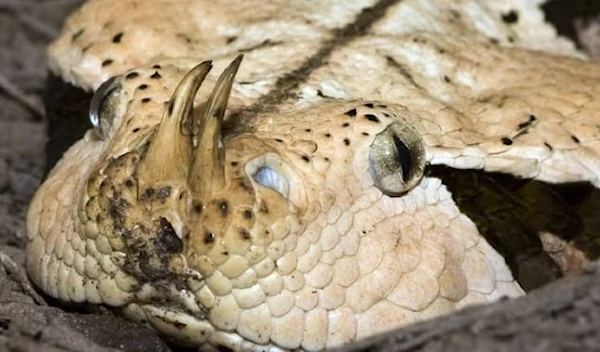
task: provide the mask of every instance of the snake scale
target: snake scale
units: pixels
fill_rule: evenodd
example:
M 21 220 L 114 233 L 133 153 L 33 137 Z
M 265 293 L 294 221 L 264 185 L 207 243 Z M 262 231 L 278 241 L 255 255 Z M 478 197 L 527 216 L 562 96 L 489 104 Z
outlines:
M 64 154 L 34 196 L 28 215 L 27 269 L 34 283 L 49 295 L 65 302 L 105 304 L 183 344 L 221 350 L 318 350 L 340 346 L 384 331 L 503 297 L 524 294 L 502 256 L 484 239 L 474 221 L 462 212 L 444 180 L 431 171 L 437 168 L 499 173 L 546 183 L 582 182 L 600 186 L 600 64 L 589 61 L 545 22 L 537 0 L 476 0 L 247 1 L 89 0 L 70 17 L 48 53 L 51 73 L 81 88 L 96 91 L 90 105 L 92 128 Z

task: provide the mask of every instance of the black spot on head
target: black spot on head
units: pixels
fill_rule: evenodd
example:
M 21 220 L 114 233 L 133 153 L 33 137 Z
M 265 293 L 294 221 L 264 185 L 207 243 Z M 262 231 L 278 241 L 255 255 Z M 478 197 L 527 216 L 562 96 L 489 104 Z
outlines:
M 161 66 L 158 64 L 156 64 L 152 66 L 152 68 L 157 69 L 161 69 Z
M 154 74 L 153 74 L 149 77 L 153 79 L 159 79 L 163 77 L 157 72 L 159 71 L 155 71 Z
M 450 78 L 446 75 L 444 75 L 444 81 L 448 83 L 452 82 L 451 81 Z
M 346 122 L 347 123 L 343 123 L 342 126 L 343 127 L 349 127 L 350 125 L 350 123 Z
M 232 161 L 230 164 L 231 166 L 236 167 L 238 164 L 238 162 L 236 161 Z
M 113 37 L 112 42 L 115 43 L 120 43 L 123 36 L 123 32 L 121 32 L 117 34 Z
M 281 143 L 283 143 L 283 140 L 278 138 L 276 138 L 275 141 Z
M 308 156 L 304 155 L 301 156 L 302 160 L 304 160 L 306 162 L 310 162 L 310 158 Z
M 376 115 L 371 114 L 367 114 L 363 116 L 370 121 L 379 123 L 380 121 Z
M 350 145 L 350 140 L 347 138 L 346 137 L 343 141 L 346 146 Z
M 362 132 L 362 135 L 367 136 L 371 135 L 367 132 Z
M 243 211 L 243 217 L 248 220 L 251 220 L 253 218 L 253 214 L 252 210 L 247 209 Z
M 312 129 L 309 128 L 305 129 L 305 132 L 311 132 L 311 130 Z
M 374 106 L 374 104 L 372 103 L 367 103 L 363 105 L 366 107 L 371 108 L 375 107 Z
M 357 111 L 356 109 L 352 109 L 348 111 L 344 114 L 351 117 L 355 117 L 357 115 Z
M 221 213 L 222 216 L 224 217 L 228 215 L 228 203 L 226 200 L 222 200 L 219 205 L 219 209 Z
M 549 143 L 545 142 L 544 141 L 544 145 L 551 151 L 553 151 L 553 148 Z
M 501 15 L 502 21 L 507 24 L 513 24 L 518 22 L 519 18 L 518 12 L 514 10 L 512 10 L 508 12 Z
M 71 39 L 73 42 L 77 40 L 85 31 L 85 29 L 81 29 L 77 31 L 71 36 Z
M 524 129 L 529 127 L 536 121 L 536 117 L 534 115 L 530 115 L 528 120 L 519 124 L 518 126 L 518 130 Z
M 237 41 L 237 37 L 235 36 L 231 36 L 233 37 L 228 37 L 226 40 L 226 44 L 229 44 L 235 41 L 236 39 Z
M 140 84 L 142 85 L 138 86 L 138 89 L 141 90 L 145 90 L 149 87 L 148 86 L 147 84 Z
M 330 138 L 331 136 L 331 134 L 330 133 L 326 133 L 323 135 L 327 138 Z
M 203 240 L 205 244 L 210 244 L 214 242 L 215 241 L 215 237 L 214 233 L 207 231 L 204 236 Z
M 140 128 L 135 128 L 131 131 L 134 133 L 136 133 L 140 131 Z
M 125 186 L 129 188 L 133 187 L 134 186 L 134 182 L 130 179 L 127 179 L 125 182 Z
M 513 143 L 513 142 L 510 138 L 506 137 L 502 137 L 501 140 L 501 142 L 505 145 L 512 145 Z
M 111 59 L 107 59 L 103 61 L 101 65 L 103 66 L 101 67 L 105 67 L 111 65 L 114 61 Z
M 331 160 L 327 157 L 322 158 L 324 159 L 324 161 L 328 162 Z
M 240 228 L 239 231 L 240 237 L 244 240 L 249 240 L 251 238 L 250 234 L 246 229 L 242 228 Z
M 147 103 L 151 101 L 151 98 L 147 97 L 144 98 L 140 101 L 145 104 L 146 103 Z
M 124 77 L 129 80 L 129 79 L 133 79 L 139 76 L 140 75 L 136 72 L 131 72 L 129 73 Z
M 147 201 L 153 198 L 154 194 L 155 194 L 155 190 L 153 188 L 149 187 L 143 192 L 141 198 L 143 201 Z
M 580 144 L 580 140 L 574 135 L 571 135 L 571 139 L 574 140 L 572 141 L 578 144 Z

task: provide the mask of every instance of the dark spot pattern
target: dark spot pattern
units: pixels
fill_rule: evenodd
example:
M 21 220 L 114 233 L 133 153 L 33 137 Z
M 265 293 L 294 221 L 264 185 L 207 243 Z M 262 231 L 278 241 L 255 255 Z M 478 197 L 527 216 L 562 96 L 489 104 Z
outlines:
M 144 104 L 145 104 L 151 101 L 151 98 L 147 97 L 145 98 L 144 98 L 140 101 Z
M 152 79 L 159 79 L 163 77 L 157 72 L 159 71 L 155 71 L 154 74 L 153 74 L 149 77 Z
M 519 18 L 518 12 L 514 10 L 512 10 L 508 12 L 501 15 L 501 18 L 504 23 L 509 24 L 514 24 L 518 22 Z
M 522 130 L 531 127 L 536 120 L 536 118 L 534 115 L 530 115 L 528 120 L 518 125 L 518 130 Z
M 357 111 L 356 109 L 352 109 L 348 111 L 344 114 L 351 117 L 355 117 L 357 115 Z
M 115 43 L 120 43 L 122 39 L 124 33 L 122 32 L 121 32 L 117 34 L 113 37 L 112 42 Z
M 250 234 L 246 229 L 242 228 L 239 231 L 240 237 L 244 240 L 249 240 L 251 238 Z
M 251 220 L 253 218 L 253 214 L 252 210 L 247 209 L 243 211 L 243 217 L 248 220 Z
M 367 103 L 363 105 L 368 108 L 373 108 L 374 106 L 374 104 L 372 103 Z
M 372 114 L 365 114 L 364 116 L 367 120 L 378 123 L 380 122 L 379 118 L 376 115 Z
M 574 135 L 571 135 L 571 139 L 574 140 L 572 141 L 578 144 L 580 144 L 580 140 Z
M 105 67 L 111 65 L 114 61 L 111 59 L 107 59 L 103 61 L 101 65 L 103 66 L 101 67 Z
M 155 193 L 155 191 L 153 188 L 149 187 L 142 193 L 141 200 L 144 201 L 148 201 L 152 199 Z
M 129 73 L 124 77 L 128 80 L 133 79 L 139 76 L 139 73 L 138 73 L 134 71 L 135 72 L 131 72 Z
M 350 140 L 347 138 L 346 137 L 343 141 L 346 146 L 349 146 L 350 144 Z
M 503 137 L 502 139 L 501 137 L 501 142 L 505 145 L 512 145 L 513 143 L 512 139 L 511 139 L 507 137 Z
M 215 239 L 215 237 L 214 233 L 210 232 L 206 232 L 204 236 L 203 240 L 205 244 L 209 244 L 214 243 Z
M 147 84 L 140 84 L 142 85 L 138 86 L 138 89 L 141 90 L 145 90 L 149 87 L 148 86 Z

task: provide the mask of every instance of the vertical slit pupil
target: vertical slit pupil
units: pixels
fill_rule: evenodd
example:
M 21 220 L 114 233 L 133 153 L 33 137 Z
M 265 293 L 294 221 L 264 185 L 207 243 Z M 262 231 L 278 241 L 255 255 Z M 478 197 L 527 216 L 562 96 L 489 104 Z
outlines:
M 412 167 L 412 156 L 410 150 L 406 144 L 399 138 L 395 135 L 393 135 L 393 139 L 397 152 L 399 162 L 402 168 L 403 175 L 403 179 L 405 182 L 409 178 Z

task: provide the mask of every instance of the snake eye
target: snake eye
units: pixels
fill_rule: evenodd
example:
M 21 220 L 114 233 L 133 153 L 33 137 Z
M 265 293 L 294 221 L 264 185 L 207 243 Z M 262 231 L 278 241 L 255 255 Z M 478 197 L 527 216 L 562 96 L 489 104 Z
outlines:
M 253 176 L 254 181 L 263 186 L 271 189 L 287 197 L 289 196 L 289 183 L 287 179 L 283 177 L 280 173 L 270 167 L 264 166 L 259 168 Z
M 112 77 L 104 82 L 95 92 L 90 102 L 89 118 L 92 125 L 99 133 L 101 139 L 104 139 L 107 135 L 110 126 L 116 114 L 117 107 L 115 102 L 120 90 L 121 86 L 116 83 L 116 77 Z
M 423 175 L 425 167 L 425 150 L 420 138 L 415 131 L 402 123 L 396 122 L 377 135 L 370 148 L 369 161 L 369 171 L 375 182 L 376 187 L 383 193 L 390 196 L 398 196 L 407 192 L 417 185 Z

